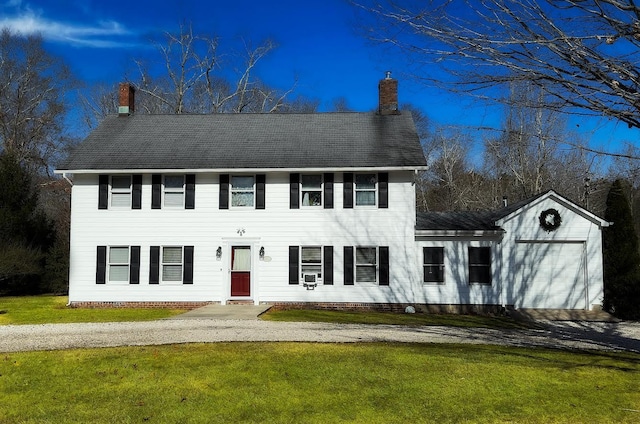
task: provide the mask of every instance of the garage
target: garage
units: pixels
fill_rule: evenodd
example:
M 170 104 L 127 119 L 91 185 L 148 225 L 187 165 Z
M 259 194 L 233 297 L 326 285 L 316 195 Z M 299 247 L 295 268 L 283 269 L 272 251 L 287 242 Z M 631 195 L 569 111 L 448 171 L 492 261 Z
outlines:
M 516 271 L 514 276 L 517 282 L 514 286 L 516 290 L 512 297 L 515 301 L 515 308 L 568 309 L 587 309 L 587 300 L 588 296 L 585 273 L 584 248 L 584 242 L 518 242 L 516 248 Z

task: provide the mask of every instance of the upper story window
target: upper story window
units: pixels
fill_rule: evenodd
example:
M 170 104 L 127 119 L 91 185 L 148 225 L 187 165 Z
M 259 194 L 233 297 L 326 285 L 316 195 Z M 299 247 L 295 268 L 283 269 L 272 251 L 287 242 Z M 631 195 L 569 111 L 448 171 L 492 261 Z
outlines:
M 254 180 L 254 176 L 231 176 L 231 207 L 253 207 L 255 194 Z
M 164 175 L 164 207 L 184 207 L 184 196 L 185 192 L 184 177 L 183 175 Z
M 322 192 L 323 178 L 322 174 L 303 174 L 301 177 L 301 194 L 302 200 L 301 202 L 302 206 L 322 206 Z
M 355 174 L 355 205 L 360 206 L 364 205 L 371 206 L 376 206 L 377 175 L 372 173 L 370 174 Z
M 132 180 L 131 175 L 113 175 L 111 178 L 111 207 L 131 207 L 132 193 Z
M 491 266 L 491 247 L 468 247 L 469 271 L 469 284 L 485 284 L 489 285 L 492 283 Z

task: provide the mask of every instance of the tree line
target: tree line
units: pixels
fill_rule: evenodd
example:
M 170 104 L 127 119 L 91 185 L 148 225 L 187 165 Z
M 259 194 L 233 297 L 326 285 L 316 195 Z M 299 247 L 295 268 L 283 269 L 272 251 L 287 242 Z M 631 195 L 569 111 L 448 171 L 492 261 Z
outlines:
M 470 210 L 495 209 L 507 202 L 515 202 L 552 188 L 600 216 L 607 216 L 614 179 L 628 206 L 634 235 L 640 230 L 640 178 L 637 147 L 631 145 L 626 152 L 598 152 L 590 148 L 580 136 L 567 130 L 566 113 L 606 115 L 632 127 L 640 127 L 638 51 L 640 40 L 640 9 L 633 1 L 611 0 L 529 2 L 522 0 L 470 2 L 462 0 L 432 0 L 423 4 L 412 2 L 354 1 L 354 8 L 368 14 L 366 36 L 404 52 L 417 80 L 480 99 L 498 101 L 505 105 L 501 126 L 492 134 L 479 136 L 480 131 L 461 127 L 443 127 L 431 122 L 422 110 L 407 104 L 404 109 L 413 113 L 429 167 L 417 181 L 418 210 Z M 81 138 L 64 124 L 72 106 L 80 110 L 85 130 L 93 129 L 106 115 L 118 110 L 116 83 L 82 87 L 61 59 L 47 52 L 40 37 L 15 34 L 4 28 L 0 36 L 0 293 L 46 291 L 65 292 L 68 265 L 69 183 L 52 177 L 51 172 Z M 176 33 L 167 32 L 155 42 L 156 62 L 141 58 L 132 63 L 134 71 L 124 77 L 136 87 L 136 113 L 284 113 L 317 111 L 319 101 L 295 94 L 295 86 L 279 90 L 258 78 L 261 61 L 277 47 L 269 39 L 255 46 L 244 42 L 241 54 L 233 54 L 216 36 L 195 34 L 190 25 L 182 25 Z M 424 65 L 441 66 L 447 76 L 439 80 L 425 77 Z M 69 92 L 80 92 L 79 104 L 69 105 Z M 335 111 L 349 110 L 344 99 L 335 100 Z M 627 284 L 640 284 L 634 273 Z

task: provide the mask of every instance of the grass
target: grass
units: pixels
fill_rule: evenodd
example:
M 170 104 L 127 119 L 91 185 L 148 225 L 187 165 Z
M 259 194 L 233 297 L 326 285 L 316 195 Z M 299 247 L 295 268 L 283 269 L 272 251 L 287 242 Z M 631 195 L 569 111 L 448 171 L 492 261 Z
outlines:
M 0 354 L 0 422 L 5 423 L 200 423 L 223 422 L 264 423 L 324 423 L 328 422 L 383 423 L 431 422 L 446 423 L 635 423 L 640 421 L 640 355 L 623 353 L 581 352 L 489 346 L 379 343 L 354 344 L 270 343 L 218 343 Z
M 103 322 L 136 321 L 154 320 L 180 314 L 185 310 L 171 309 L 160 309 L 108 308 L 101 309 L 73 308 L 67 307 L 68 297 L 62 296 L 43 295 L 44 296 L 0 297 L 0 325 L 17 324 L 37 324 L 83 322 Z
M 297 309 L 289 310 L 270 310 L 260 317 L 265 320 L 297 322 L 302 321 L 359 324 L 377 324 L 419 326 L 438 326 L 471 327 L 509 329 L 521 329 L 532 328 L 534 323 L 518 321 L 505 317 L 498 317 L 486 315 L 431 314 L 419 313 L 412 314 L 368 311 L 345 311 Z

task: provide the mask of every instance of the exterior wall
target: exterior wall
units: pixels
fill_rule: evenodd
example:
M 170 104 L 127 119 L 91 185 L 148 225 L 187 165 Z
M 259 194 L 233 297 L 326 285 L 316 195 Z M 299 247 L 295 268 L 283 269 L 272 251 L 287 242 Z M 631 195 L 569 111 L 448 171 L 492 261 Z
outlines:
M 275 172 L 266 174 L 266 204 L 264 210 L 231 208 L 227 210 L 219 210 L 219 175 L 210 173 L 196 174 L 195 209 L 175 208 L 151 209 L 151 175 L 143 174 L 142 195 L 142 209 L 98 209 L 98 174 L 75 174 L 72 195 L 70 273 L 69 302 L 226 302 L 230 300 L 230 259 L 232 246 L 251 246 L 251 299 L 255 302 L 371 302 L 375 303 L 412 302 L 419 277 L 415 264 L 415 196 L 412 171 L 389 172 L 389 209 L 356 206 L 352 209 L 343 209 L 343 173 L 334 173 L 334 209 L 303 207 L 289 210 L 289 173 Z M 343 246 L 389 246 L 390 266 L 390 286 L 362 285 L 345 286 L 343 275 Z M 313 290 L 307 290 L 302 284 L 290 285 L 288 281 L 289 246 L 334 246 L 334 285 L 320 285 Z M 194 269 L 193 284 L 171 283 L 149 284 L 150 246 L 194 246 Z M 140 246 L 140 284 L 116 283 L 96 284 L 96 246 Z M 215 253 L 219 246 L 222 252 L 220 259 Z M 265 253 L 263 258 L 258 254 L 262 246 Z
M 602 305 L 603 295 L 602 232 L 599 226 L 562 199 L 554 197 L 542 197 L 540 201 L 527 205 L 521 213 L 502 222 L 502 228 L 506 231 L 502 251 L 504 265 L 500 279 L 504 282 L 504 303 L 518 306 L 524 292 L 530 288 L 524 286 L 528 279 L 527 273 L 538 264 L 545 264 L 535 269 L 537 278 L 553 282 L 549 287 L 536 287 L 537 293 L 529 293 L 529 297 L 537 297 L 542 305 L 553 296 L 554 292 L 564 292 L 584 299 L 583 307 L 589 309 Z M 578 284 L 574 281 L 567 281 L 553 274 L 553 269 L 547 266 L 550 262 L 546 256 L 560 254 L 559 261 L 565 261 L 558 264 L 556 271 L 561 267 L 575 266 L 575 257 L 565 257 L 561 248 L 562 244 L 574 246 L 564 251 L 568 252 L 576 252 L 575 245 L 581 245 L 583 254 L 579 257 L 582 281 Z M 562 224 L 556 231 L 548 232 L 540 227 L 539 218 L 541 212 L 551 208 L 556 209 L 562 218 Z M 572 304 L 567 304 L 566 308 L 573 308 Z

